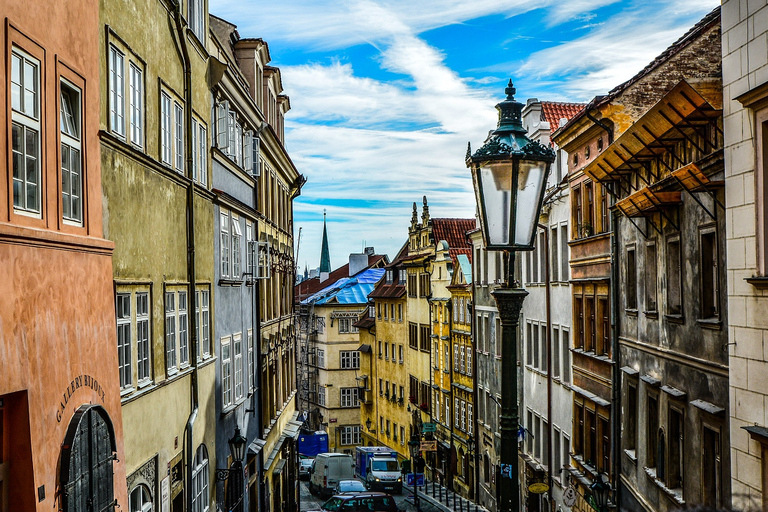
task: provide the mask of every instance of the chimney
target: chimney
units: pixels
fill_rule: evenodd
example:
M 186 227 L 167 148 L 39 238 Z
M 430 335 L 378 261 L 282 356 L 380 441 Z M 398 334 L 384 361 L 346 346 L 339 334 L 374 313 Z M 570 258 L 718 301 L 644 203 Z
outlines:
M 319 281 L 322 282 L 328 280 L 329 276 L 329 272 L 320 272 L 319 275 Z
M 373 256 L 375 253 L 374 247 L 365 247 L 364 252 L 365 254 L 369 256 Z
M 365 252 L 361 253 L 353 253 L 349 255 L 349 278 L 355 275 L 368 267 L 368 262 L 369 258 L 368 253 Z

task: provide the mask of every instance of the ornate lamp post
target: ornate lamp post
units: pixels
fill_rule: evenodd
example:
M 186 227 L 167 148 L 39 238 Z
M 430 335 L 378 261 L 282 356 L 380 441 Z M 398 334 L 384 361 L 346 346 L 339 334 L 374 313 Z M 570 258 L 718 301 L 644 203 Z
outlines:
M 473 154 L 468 148 L 466 163 L 471 168 L 483 239 L 487 250 L 505 251 L 505 281 L 501 287 L 492 292 L 497 302 L 502 326 L 502 396 L 500 424 L 501 442 L 501 471 L 499 511 L 518 511 L 519 497 L 517 432 L 518 425 L 517 394 L 517 334 L 520 310 L 527 293 L 514 279 L 515 252 L 533 250 L 537 224 L 550 168 L 555 159 L 554 150 L 528 138 L 522 123 L 522 104 L 514 99 L 515 90 L 510 79 L 506 90 L 507 98 L 496 106 L 499 113 L 498 127 L 489 137 L 483 146 Z
M 590 487 L 594 501 L 598 508 L 599 512 L 606 512 L 608 509 L 608 504 L 611 488 L 610 483 L 604 480 L 604 476 L 601 472 L 598 476 L 596 480 Z
M 418 492 L 417 477 L 415 476 L 419 473 L 418 462 L 420 454 L 420 436 L 418 433 L 414 433 L 408 443 L 411 456 L 411 471 L 414 476 L 413 488 L 414 492 L 414 505 L 416 508 L 417 512 L 421 511 Z
M 244 489 L 243 478 L 243 463 L 247 440 L 240 432 L 239 426 L 236 426 L 233 437 L 228 440 L 232 462 L 229 469 L 216 469 L 215 476 L 217 481 L 226 481 L 226 505 L 228 510 L 242 511 Z

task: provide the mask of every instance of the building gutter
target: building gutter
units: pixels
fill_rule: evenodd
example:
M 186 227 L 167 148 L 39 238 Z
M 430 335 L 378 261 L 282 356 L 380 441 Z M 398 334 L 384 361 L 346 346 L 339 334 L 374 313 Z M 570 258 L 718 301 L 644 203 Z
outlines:
M 612 465 L 614 497 L 614 504 L 621 503 L 620 465 L 621 441 L 621 429 L 620 418 L 621 402 L 620 381 L 621 373 L 619 340 L 620 332 L 619 299 L 619 269 L 618 265 L 619 237 L 619 220 L 617 211 L 613 210 L 611 214 L 611 222 L 612 226 L 611 237 L 611 295 L 612 339 L 611 346 L 613 365 L 612 369 L 611 410 L 612 441 L 611 446 L 612 452 Z M 615 195 L 610 199 L 615 205 Z
M 196 276 L 194 186 L 192 165 L 193 161 L 192 152 L 192 87 L 191 66 L 186 39 L 186 32 L 182 22 L 182 17 L 180 11 L 180 4 L 178 0 L 171 0 L 172 15 L 175 23 L 175 29 L 181 51 L 181 59 L 184 70 L 185 132 L 185 165 L 189 174 L 185 176 L 187 182 L 186 189 L 186 218 L 188 291 L 189 301 L 196 307 Z M 186 473 L 185 486 L 186 502 L 190 505 L 194 499 L 192 478 L 194 457 L 193 440 L 193 427 L 199 411 L 198 368 L 197 360 L 198 345 L 196 316 L 193 311 L 188 317 L 190 326 L 190 336 L 191 340 L 190 355 L 192 369 L 190 387 L 191 411 L 185 426 L 185 445 Z

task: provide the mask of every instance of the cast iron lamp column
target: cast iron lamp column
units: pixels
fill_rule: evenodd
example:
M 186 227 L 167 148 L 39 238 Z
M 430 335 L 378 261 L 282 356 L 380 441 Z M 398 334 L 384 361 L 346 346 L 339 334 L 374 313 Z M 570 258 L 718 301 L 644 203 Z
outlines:
M 227 506 L 229 510 L 243 511 L 244 486 L 243 481 L 243 463 L 247 440 L 240 432 L 239 426 L 236 426 L 234 436 L 228 440 L 231 457 L 233 461 L 229 469 L 216 469 L 215 476 L 217 481 L 227 481 L 226 496 Z
M 500 460 L 500 479 L 497 483 L 500 493 L 498 508 L 502 512 L 519 511 L 518 449 L 517 434 L 519 422 L 517 404 L 518 393 L 517 350 L 517 335 L 520 311 L 527 293 L 514 279 L 515 251 L 532 250 L 550 166 L 555 159 L 554 150 L 528 138 L 521 119 L 523 104 L 514 100 L 515 89 L 510 80 L 506 90 L 507 98 L 496 106 L 499 113 L 498 125 L 479 150 L 472 154 L 468 146 L 466 164 L 471 168 L 483 239 L 487 250 L 505 252 L 504 284 L 492 292 L 497 303 L 502 329 L 502 392 L 500 424 L 501 441 Z

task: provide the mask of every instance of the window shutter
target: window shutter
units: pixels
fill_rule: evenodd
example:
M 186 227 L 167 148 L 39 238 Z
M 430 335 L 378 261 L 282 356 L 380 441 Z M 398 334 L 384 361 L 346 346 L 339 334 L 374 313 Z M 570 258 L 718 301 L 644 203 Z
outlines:
M 243 136 L 243 169 L 247 172 L 252 174 L 253 166 L 254 163 L 252 150 L 253 138 L 253 132 L 250 130 L 246 130 Z
M 230 142 L 229 139 L 229 104 L 226 100 L 217 104 L 216 132 L 217 136 L 217 147 L 223 151 L 223 152 L 228 154 Z
M 253 176 L 260 176 L 260 138 L 257 136 L 253 136 L 251 149 L 252 153 L 252 171 Z

